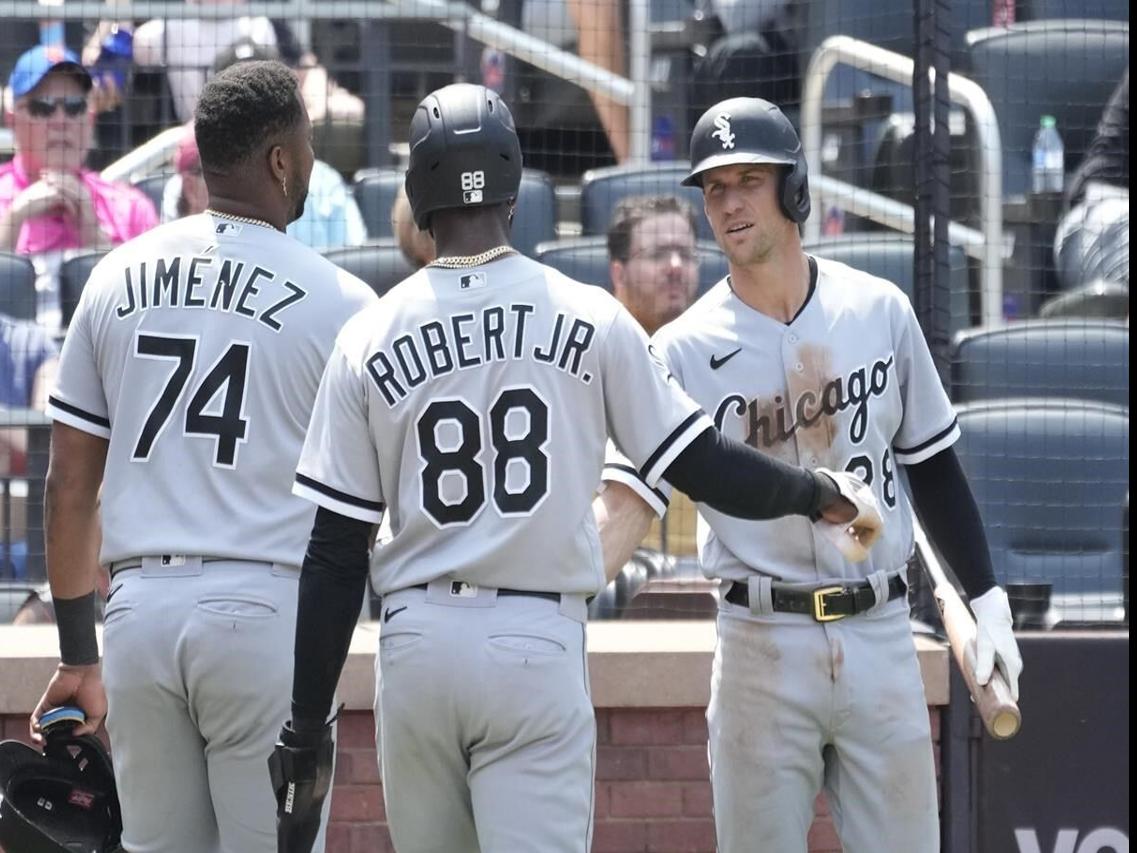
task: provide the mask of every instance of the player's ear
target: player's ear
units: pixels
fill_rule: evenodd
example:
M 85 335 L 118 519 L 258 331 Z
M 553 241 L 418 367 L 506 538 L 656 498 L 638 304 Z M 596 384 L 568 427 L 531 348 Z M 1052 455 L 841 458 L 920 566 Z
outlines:
M 270 146 L 268 154 L 269 166 L 272 176 L 274 184 L 280 185 L 283 180 L 287 180 L 289 173 L 289 154 L 281 144 L 274 144 Z
M 611 259 L 609 267 L 609 274 L 613 293 L 618 295 L 623 290 L 625 282 L 626 270 L 624 262 L 616 259 Z

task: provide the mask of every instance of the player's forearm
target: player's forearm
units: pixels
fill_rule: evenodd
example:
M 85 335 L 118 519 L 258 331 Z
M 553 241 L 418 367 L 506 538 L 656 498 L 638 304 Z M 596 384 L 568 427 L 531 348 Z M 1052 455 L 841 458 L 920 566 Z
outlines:
M 94 590 L 98 566 L 98 552 L 101 540 L 99 522 L 98 498 L 105 461 L 107 441 L 58 423 L 53 426 L 50 461 L 45 486 L 45 545 L 48 577 L 53 597 L 68 599 L 86 595 Z
M 329 718 L 337 684 L 344 664 L 366 587 L 368 567 L 368 545 L 371 535 L 372 525 L 320 508 L 317 513 L 300 577 L 294 656 L 295 660 L 292 705 L 293 723 L 302 727 L 319 727 Z
M 620 24 L 618 5 L 610 0 L 569 0 L 568 5 L 578 31 L 578 52 L 581 58 L 622 76 L 625 66 L 622 28 Z M 589 93 L 608 138 L 617 162 L 626 160 L 629 153 L 629 127 L 628 108 L 608 97 L 590 91 Z
M 593 502 L 593 510 L 596 518 L 603 555 L 606 581 L 610 582 L 617 577 L 643 539 L 649 528 L 654 514 L 651 508 L 630 488 L 618 482 L 609 482 Z
M 906 467 L 915 507 L 932 541 L 940 551 L 971 599 L 978 597 L 996 585 L 989 549 L 978 508 L 954 449 L 950 447 L 920 463 Z
M 705 503 L 714 509 L 732 516 L 754 520 L 771 519 L 789 515 L 812 516 L 821 506 L 824 488 L 816 475 L 804 469 L 788 465 L 727 437 L 715 429 L 707 429 L 688 445 L 666 470 L 664 477 L 670 484 L 698 502 Z

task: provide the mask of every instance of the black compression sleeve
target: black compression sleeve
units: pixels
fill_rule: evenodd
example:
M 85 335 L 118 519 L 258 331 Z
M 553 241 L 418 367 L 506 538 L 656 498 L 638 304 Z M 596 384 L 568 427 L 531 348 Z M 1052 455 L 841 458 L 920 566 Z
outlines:
M 996 583 L 985 533 L 976 503 L 954 449 L 949 447 L 922 462 L 905 467 L 915 506 L 932 542 L 937 546 L 969 596 L 973 599 L 991 589 Z
M 337 684 L 360 611 L 366 585 L 369 563 L 370 523 L 349 518 L 324 508 L 318 508 L 299 582 L 299 594 L 294 655 L 294 677 L 292 697 L 293 722 L 301 727 L 322 726 L 329 717 Z
M 815 474 L 767 456 L 740 442 L 730 439 L 715 429 L 708 428 L 689 444 L 669 466 L 664 475 L 667 482 L 698 502 L 702 502 L 721 512 L 745 519 L 770 519 L 793 514 L 809 516 L 815 512 L 821 502 L 822 488 Z

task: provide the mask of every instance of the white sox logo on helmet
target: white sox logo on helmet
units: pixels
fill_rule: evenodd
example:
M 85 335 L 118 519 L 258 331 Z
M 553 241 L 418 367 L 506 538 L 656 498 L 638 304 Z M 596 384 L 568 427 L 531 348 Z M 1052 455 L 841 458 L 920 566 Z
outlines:
M 717 138 L 721 141 L 723 149 L 734 149 L 735 135 L 731 130 L 730 120 L 731 116 L 727 113 L 721 113 L 715 117 L 714 122 L 716 130 L 711 133 L 712 138 Z

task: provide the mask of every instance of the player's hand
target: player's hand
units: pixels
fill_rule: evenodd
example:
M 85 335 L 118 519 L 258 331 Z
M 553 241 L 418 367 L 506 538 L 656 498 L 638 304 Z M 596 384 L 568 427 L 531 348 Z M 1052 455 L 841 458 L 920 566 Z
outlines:
M 274 751 L 268 761 L 269 774 L 277 805 L 277 823 L 278 853 L 310 853 L 319 830 L 323 803 L 331 786 L 334 752 L 334 740 L 332 734 L 332 722 L 312 731 L 295 731 L 289 721 L 282 727 Z
M 831 481 L 837 492 L 819 507 L 820 516 L 814 523 L 821 535 L 828 539 L 850 562 L 859 562 L 866 559 L 883 526 L 883 521 L 874 495 L 867 485 L 858 478 L 847 472 L 836 472 L 826 469 L 817 469 L 815 473 Z
M 1006 592 L 998 585 L 971 601 L 970 606 L 976 618 L 975 677 L 981 687 L 989 682 L 995 665 L 999 666 L 1005 677 L 1013 698 L 1017 701 L 1019 693 L 1018 680 L 1023 668 L 1023 663 L 1013 631 L 1013 620 Z
M 31 717 L 29 731 L 34 742 L 43 743 L 40 719 L 46 710 L 63 706 L 77 706 L 86 713 L 86 721 L 75 727 L 74 735 L 95 734 L 107 714 L 107 702 L 101 675 L 101 665 L 97 663 L 83 666 L 76 666 L 60 663 Z

